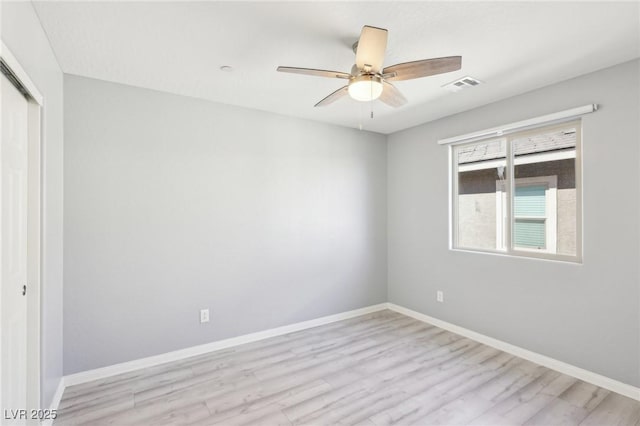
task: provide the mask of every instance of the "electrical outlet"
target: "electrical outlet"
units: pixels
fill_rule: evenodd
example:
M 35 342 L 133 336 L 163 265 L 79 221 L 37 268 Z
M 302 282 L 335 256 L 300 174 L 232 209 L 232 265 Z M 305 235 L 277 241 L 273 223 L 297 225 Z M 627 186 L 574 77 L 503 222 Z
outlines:
M 200 312 L 200 324 L 209 322 L 209 309 L 201 309 Z
M 443 291 L 438 290 L 436 294 L 437 303 L 438 302 L 443 303 L 444 301 L 444 295 Z

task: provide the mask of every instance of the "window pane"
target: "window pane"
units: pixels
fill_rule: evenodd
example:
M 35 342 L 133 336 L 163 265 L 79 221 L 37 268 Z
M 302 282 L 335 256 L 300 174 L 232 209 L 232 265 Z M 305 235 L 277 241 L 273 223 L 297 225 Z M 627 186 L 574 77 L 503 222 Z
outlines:
M 546 217 L 546 251 L 566 255 L 576 255 L 576 175 L 575 169 L 576 147 L 576 127 L 569 126 L 564 128 L 557 128 L 552 131 L 520 137 L 513 140 L 514 168 L 514 175 L 516 183 L 516 198 L 514 202 L 514 245 L 519 246 L 517 231 L 526 226 L 529 233 L 533 227 L 540 229 L 540 224 L 518 222 L 518 216 Z M 545 204 L 540 193 L 534 194 L 536 188 L 546 184 Z M 522 247 L 534 247 L 533 241 Z M 521 200 L 518 196 L 521 192 L 523 196 Z M 525 196 L 526 191 L 532 192 Z
M 515 218 L 514 235 L 514 247 L 537 249 L 546 249 L 545 238 L 546 231 L 544 219 L 521 219 Z
M 457 219 L 457 247 L 495 250 L 503 247 L 502 241 L 504 222 L 504 212 L 496 197 L 501 198 L 502 190 L 499 185 L 506 177 L 506 143 L 504 139 L 497 139 L 454 148 L 454 153 L 458 166 Z

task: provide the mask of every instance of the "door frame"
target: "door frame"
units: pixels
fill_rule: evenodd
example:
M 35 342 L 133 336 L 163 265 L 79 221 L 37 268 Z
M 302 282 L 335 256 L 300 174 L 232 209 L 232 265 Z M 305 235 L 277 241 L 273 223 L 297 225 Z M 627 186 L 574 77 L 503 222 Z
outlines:
M 41 315 L 42 251 L 42 163 L 41 159 L 42 147 L 42 108 L 44 104 L 44 98 L 24 69 L 2 40 L 0 40 L 0 66 L 3 74 L 9 73 L 18 85 L 28 101 L 28 163 L 27 178 L 28 182 L 27 199 L 27 368 L 26 398 L 27 405 L 26 409 L 39 409 L 41 401 Z

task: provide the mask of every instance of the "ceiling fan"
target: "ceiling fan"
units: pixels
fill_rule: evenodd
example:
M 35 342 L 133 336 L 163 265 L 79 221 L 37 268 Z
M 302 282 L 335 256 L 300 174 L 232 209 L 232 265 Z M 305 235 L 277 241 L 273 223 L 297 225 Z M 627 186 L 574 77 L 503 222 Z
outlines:
M 379 98 L 384 103 L 393 107 L 400 107 L 408 101 L 391 82 L 419 78 L 459 70 L 461 66 L 461 56 L 454 56 L 428 59 L 402 63 L 382 68 L 387 42 L 388 30 L 364 25 L 359 40 L 352 46 L 357 57 L 350 73 L 304 68 L 279 66 L 276 71 L 348 80 L 347 85 L 330 94 L 315 105 L 316 107 L 329 105 L 348 94 L 352 98 L 359 101 L 371 101 Z

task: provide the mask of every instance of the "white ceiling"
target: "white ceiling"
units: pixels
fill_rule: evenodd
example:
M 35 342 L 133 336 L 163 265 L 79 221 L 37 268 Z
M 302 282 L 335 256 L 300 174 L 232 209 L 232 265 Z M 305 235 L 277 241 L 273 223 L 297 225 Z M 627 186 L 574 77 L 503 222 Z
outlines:
M 640 3 L 584 2 L 164 2 L 60 2 L 35 2 L 36 9 L 64 72 L 345 126 L 389 133 L 600 69 L 640 57 Z M 405 107 L 393 109 L 379 102 L 362 104 L 347 97 L 327 107 L 313 108 L 315 103 L 344 84 L 344 80 L 311 77 L 275 72 L 278 65 L 349 71 L 355 59 L 351 47 L 365 24 L 389 29 L 386 65 L 434 57 L 463 55 L 462 69 L 452 73 L 395 83 L 410 101 Z M 467 74 L 485 82 L 482 86 L 455 93 L 446 92 L 441 86 Z M 234 72 L 220 71 L 222 65 L 232 65 Z M 373 106 L 374 118 L 369 117 Z

